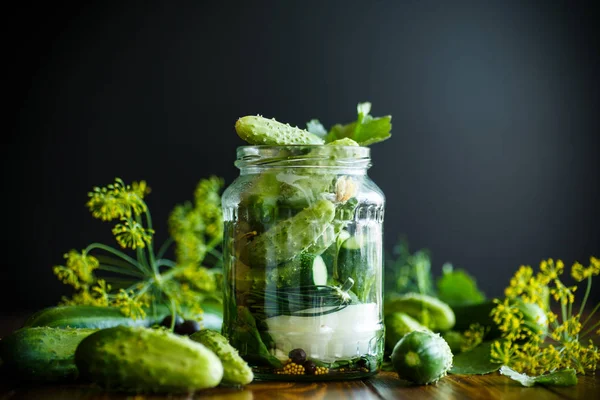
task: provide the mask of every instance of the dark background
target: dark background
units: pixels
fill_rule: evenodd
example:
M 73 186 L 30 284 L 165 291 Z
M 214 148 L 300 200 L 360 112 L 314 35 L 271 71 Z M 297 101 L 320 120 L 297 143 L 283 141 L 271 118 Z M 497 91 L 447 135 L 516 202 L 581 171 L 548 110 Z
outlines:
M 93 241 L 112 243 L 110 226 L 92 218 L 84 206 L 91 187 L 110 183 L 116 175 L 127 181 L 146 179 L 154 191 L 147 200 L 154 218 L 159 243 L 166 238 L 166 217 L 173 206 L 190 198 L 199 179 L 216 173 L 230 183 L 238 173 L 233 164 L 236 146 L 243 144 L 232 129 L 237 117 L 256 113 L 301 126 L 313 117 L 327 125 L 354 120 L 357 102 L 372 101 L 374 116 L 392 114 L 393 138 L 372 147 L 373 166 L 369 174 L 387 195 L 385 232 L 388 251 L 400 235 L 406 235 L 413 249 L 430 248 L 436 275 L 446 260 L 471 271 L 489 296 L 499 295 L 518 266 L 551 257 L 586 263 L 590 255 L 600 256 L 599 70 L 600 45 L 594 27 L 600 15 L 584 2 L 344 1 L 201 2 L 97 1 L 84 5 L 28 4 L 4 9 L 4 93 L 8 137 L 3 148 L 4 219 L 0 306 L 7 313 L 55 304 L 67 290 L 50 272 L 68 249 L 81 249 Z

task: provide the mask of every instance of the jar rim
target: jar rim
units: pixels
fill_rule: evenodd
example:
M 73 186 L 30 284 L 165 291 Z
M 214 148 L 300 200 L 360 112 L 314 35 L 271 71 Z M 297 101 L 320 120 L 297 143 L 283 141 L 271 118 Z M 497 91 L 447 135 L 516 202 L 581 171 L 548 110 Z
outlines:
M 323 167 L 368 169 L 371 165 L 370 148 L 363 146 L 338 146 L 316 145 L 299 145 L 251 145 L 239 146 L 236 151 L 237 157 L 235 164 L 240 169 L 251 167 L 267 168 L 272 167 Z

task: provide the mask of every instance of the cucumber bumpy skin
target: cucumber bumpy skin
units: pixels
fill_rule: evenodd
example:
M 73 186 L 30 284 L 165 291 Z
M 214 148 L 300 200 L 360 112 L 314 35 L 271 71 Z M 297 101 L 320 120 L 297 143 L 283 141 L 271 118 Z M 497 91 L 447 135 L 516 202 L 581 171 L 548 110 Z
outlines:
M 446 341 L 438 334 L 427 331 L 414 331 L 407 334 L 397 343 L 392 352 L 391 359 L 393 366 L 399 377 L 420 385 L 425 385 L 437 382 L 441 378 L 445 376 L 452 366 L 453 360 L 453 355 Z
M 205 329 L 194 333 L 189 338 L 202 344 L 215 353 L 222 362 L 224 371 L 223 376 L 222 383 L 232 385 L 245 385 L 250 383 L 254 378 L 252 370 L 239 354 L 237 350 L 230 344 L 226 338 L 216 331 Z
M 0 342 L 0 357 L 4 363 L 4 367 L 8 371 L 14 372 L 17 378 L 29 381 L 60 381 L 73 380 L 77 377 L 78 373 L 74 358 L 76 348 L 83 339 L 97 331 L 96 329 L 64 329 L 45 327 L 33 327 L 29 328 L 22 328 L 3 338 Z
M 119 326 L 98 331 L 85 338 L 79 345 L 75 353 L 75 361 L 81 377 L 91 380 L 111 390 L 118 390 L 136 392 L 173 393 L 190 393 L 196 390 L 214 387 L 219 384 L 223 376 L 223 366 L 218 357 L 210 350 L 203 345 L 185 337 L 174 334 L 163 329 L 155 329 Z
M 30 316 L 24 323 L 24 327 L 45 326 L 59 328 L 95 328 L 102 329 L 117 326 L 150 326 L 155 323 L 159 323 L 166 316 L 170 314 L 168 307 L 157 307 L 156 312 L 148 311 L 146 318 L 134 319 L 124 315 L 118 308 L 114 307 L 84 306 L 58 306 L 43 309 Z
M 235 127 L 237 133 L 240 138 L 253 145 L 323 145 L 325 140 L 314 134 L 296 127 L 293 127 L 288 124 L 284 124 L 273 119 L 269 119 L 259 116 L 247 116 L 239 118 L 236 122 Z
M 386 315 L 395 312 L 403 312 L 416 319 L 425 326 L 433 331 L 446 331 L 452 329 L 455 324 L 455 315 L 451 308 L 445 303 L 434 297 L 422 294 L 414 293 L 408 293 L 408 294 L 390 297 L 385 302 L 384 311 Z
M 335 206 L 329 200 L 319 200 L 309 207 L 301 211 L 294 216 L 278 223 L 265 232 L 256 237 L 247 247 L 249 267 L 256 268 L 278 265 L 293 258 L 301 253 L 314 243 L 325 231 L 334 218 L 335 214 Z

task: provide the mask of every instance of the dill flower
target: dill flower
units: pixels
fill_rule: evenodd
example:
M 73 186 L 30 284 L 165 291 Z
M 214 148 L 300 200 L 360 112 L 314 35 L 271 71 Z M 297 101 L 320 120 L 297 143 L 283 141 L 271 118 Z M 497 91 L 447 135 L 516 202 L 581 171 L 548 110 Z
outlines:
M 502 334 L 501 338 L 492 344 L 490 356 L 492 361 L 502 364 L 522 373 L 535 374 L 543 374 L 561 369 L 573 369 L 579 374 L 594 373 L 600 358 L 600 350 L 590 339 L 588 345 L 583 344 L 587 336 L 594 333 L 600 323 L 587 328 L 587 324 L 600 305 L 595 307 L 585 321 L 580 320 L 591 290 L 592 278 L 600 273 L 600 261 L 594 257 L 590 257 L 590 266 L 586 267 L 577 262 L 571 266 L 571 276 L 579 282 L 587 279 L 587 287 L 578 312 L 573 310 L 577 286 L 566 286 L 560 278 L 566 268 L 561 260 L 546 259 L 540 262 L 539 272 L 535 275 L 531 267 L 523 266 L 516 272 L 505 292 L 507 296 L 504 300 L 495 300 L 496 306 L 492 311 L 491 315 Z M 539 308 L 539 293 L 546 291 L 560 307 L 560 313 L 555 313 L 547 307 L 543 308 L 543 313 L 531 313 Z M 548 326 L 548 334 L 538 327 Z M 533 320 L 527 318 L 528 314 L 532 314 Z M 600 329 L 595 334 L 600 334 Z
M 123 219 L 122 223 L 118 224 L 113 228 L 112 232 L 115 236 L 116 240 L 120 244 L 122 248 L 132 248 L 130 249 L 142 248 L 151 243 L 154 230 L 145 228 L 139 223 L 135 221 L 127 219 Z
M 221 178 L 213 177 L 200 181 L 194 193 L 194 203 L 175 207 L 169 221 L 169 225 L 173 224 L 170 237 L 156 252 L 150 211 L 144 199 L 151 191 L 145 180 L 126 185 L 119 177 L 112 183 L 104 187 L 95 187 L 88 194 L 87 206 L 93 217 L 105 221 L 119 220 L 112 228 L 112 233 L 122 250 L 100 243 L 92 243 L 80 252 L 73 250 L 65 254 L 66 264 L 54 266 L 54 274 L 64 283 L 73 287 L 74 293 L 69 297 L 63 297 L 60 303 L 72 305 L 89 305 L 119 308 L 122 313 L 134 319 L 144 318 L 149 307 L 162 304 L 185 319 L 201 319 L 202 309 L 200 305 L 207 298 L 221 300 L 219 293 L 221 281 L 218 266 L 222 257 L 219 248 L 222 238 L 222 218 L 220 206 L 220 190 L 224 184 Z M 176 252 L 177 262 L 163 257 L 173 242 L 177 245 Z M 133 250 L 133 255 L 126 254 L 124 250 Z M 101 273 L 111 273 L 105 276 L 97 276 Z

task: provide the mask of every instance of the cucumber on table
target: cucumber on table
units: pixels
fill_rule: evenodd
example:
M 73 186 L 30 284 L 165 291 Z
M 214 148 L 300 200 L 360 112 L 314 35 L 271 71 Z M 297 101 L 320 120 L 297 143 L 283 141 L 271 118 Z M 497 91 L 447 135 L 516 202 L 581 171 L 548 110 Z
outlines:
M 114 307 L 84 306 L 58 306 L 43 309 L 30 316 L 24 323 L 24 327 L 46 326 L 57 328 L 96 328 L 100 329 L 123 325 L 130 326 L 150 326 L 161 322 L 164 317 L 171 313 L 166 306 L 159 306 L 154 310 L 148 310 L 146 318 L 133 319 L 123 314 L 118 308 Z
M 386 299 L 384 307 L 384 311 L 385 315 L 396 312 L 403 312 L 414 318 L 433 331 L 446 331 L 452 329 L 455 324 L 455 316 L 453 310 L 445 303 L 434 297 L 417 293 L 407 293 L 409 294 L 391 296 Z
M 20 329 L 3 338 L 0 342 L 0 356 L 7 371 L 15 374 L 16 378 L 31 381 L 56 381 L 73 380 L 77 377 L 78 373 L 74 357 L 76 348 L 83 339 L 97 331 L 97 329 L 65 329 L 46 327 L 30 327 Z
M 391 359 L 393 366 L 399 377 L 420 385 L 425 385 L 437 382 L 441 378 L 445 376 L 452 366 L 453 360 L 453 355 L 446 341 L 438 334 L 427 331 L 414 331 L 407 334 L 397 343 L 392 352 Z
M 190 393 L 196 390 L 214 387 L 220 383 L 223 376 L 223 366 L 220 360 L 211 350 L 187 337 L 177 335 L 162 329 L 154 329 L 120 326 L 100 330 L 86 337 L 78 346 L 75 353 L 75 361 L 81 377 L 101 385 L 110 390 L 119 390 L 135 392 Z

